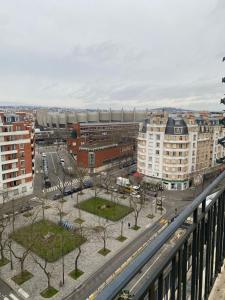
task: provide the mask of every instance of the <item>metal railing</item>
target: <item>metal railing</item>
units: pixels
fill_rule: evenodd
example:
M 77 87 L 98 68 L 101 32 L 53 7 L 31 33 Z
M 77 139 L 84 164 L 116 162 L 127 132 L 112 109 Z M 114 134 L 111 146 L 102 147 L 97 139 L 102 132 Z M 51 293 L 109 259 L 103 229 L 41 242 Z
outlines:
M 96 300 L 106 300 L 115 299 L 120 293 L 151 259 L 157 255 L 163 247 L 178 230 L 184 226 L 189 219 L 189 224 L 186 228 L 185 234 L 178 240 L 173 248 L 166 257 L 159 265 L 156 271 L 148 274 L 147 279 L 140 282 L 132 299 L 159 299 L 189 299 L 193 300 L 200 299 L 207 299 L 216 278 L 222 267 L 225 255 L 225 206 L 224 202 L 225 198 L 225 183 L 221 189 L 221 184 L 225 178 L 225 170 L 188 206 L 180 213 L 170 225 L 150 243 L 144 249 L 124 270 L 95 297 Z M 216 194 L 211 201 L 206 201 L 207 196 L 216 190 L 220 183 L 220 189 Z M 190 266 L 187 260 L 191 261 Z

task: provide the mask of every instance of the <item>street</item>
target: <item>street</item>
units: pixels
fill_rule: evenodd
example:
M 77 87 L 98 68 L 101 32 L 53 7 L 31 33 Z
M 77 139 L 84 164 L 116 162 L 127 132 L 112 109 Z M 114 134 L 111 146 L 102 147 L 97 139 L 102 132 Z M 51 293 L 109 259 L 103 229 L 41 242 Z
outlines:
M 18 294 L 12 289 L 3 281 L 0 278 L 0 300 L 22 300 L 23 298 L 18 296 Z M 21 293 L 22 291 L 23 296 L 25 296 L 24 292 L 21 288 L 20 291 Z

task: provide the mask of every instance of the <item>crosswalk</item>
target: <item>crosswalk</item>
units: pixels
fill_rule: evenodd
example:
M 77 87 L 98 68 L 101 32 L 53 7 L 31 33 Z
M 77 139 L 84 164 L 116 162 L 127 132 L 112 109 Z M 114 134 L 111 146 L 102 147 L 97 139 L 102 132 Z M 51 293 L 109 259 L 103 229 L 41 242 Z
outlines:
M 71 187 L 75 187 L 79 186 L 79 182 L 80 183 L 78 179 L 73 179 L 71 183 L 71 181 L 66 181 L 64 184 L 60 183 L 59 186 L 56 185 L 49 188 L 43 189 L 43 191 L 42 189 L 43 193 L 48 192 L 52 192 L 60 189 L 58 188 L 61 187 L 64 185 L 64 187 L 68 187 L 67 186 L 69 187 L 73 186 Z M 91 180 L 90 179 L 90 177 L 89 176 L 85 176 L 83 181 Z
M 3 300 L 20 300 L 18 297 L 11 293 L 9 295 L 4 297 Z

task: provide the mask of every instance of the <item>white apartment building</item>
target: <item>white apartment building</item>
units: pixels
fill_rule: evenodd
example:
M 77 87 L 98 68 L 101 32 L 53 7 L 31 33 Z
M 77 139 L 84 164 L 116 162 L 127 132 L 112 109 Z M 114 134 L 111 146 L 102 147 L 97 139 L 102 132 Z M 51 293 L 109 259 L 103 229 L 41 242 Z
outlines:
M 193 183 L 193 179 L 199 174 L 203 175 L 210 171 L 213 167 L 218 167 L 216 160 L 224 155 L 224 151 L 221 145 L 218 145 L 218 137 L 224 136 L 224 128 L 219 123 L 219 119 L 214 119 L 202 120 L 202 123 L 193 116 L 185 117 L 170 116 L 165 112 L 160 114 L 155 114 L 140 125 L 138 140 L 137 159 L 137 168 L 140 173 L 144 175 L 145 180 L 150 181 L 161 181 L 165 188 L 172 190 L 182 190 L 186 189 Z
M 23 121 L 19 115 L 0 112 L 0 203 L 3 203 L 12 199 L 15 198 L 31 194 L 33 191 L 33 177 L 34 163 L 33 126 L 31 122 Z

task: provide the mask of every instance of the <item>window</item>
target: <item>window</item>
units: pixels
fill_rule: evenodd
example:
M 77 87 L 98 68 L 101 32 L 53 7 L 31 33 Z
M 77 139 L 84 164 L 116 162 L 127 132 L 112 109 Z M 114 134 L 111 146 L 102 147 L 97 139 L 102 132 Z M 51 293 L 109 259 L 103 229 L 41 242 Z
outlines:
M 22 193 L 28 192 L 27 191 L 27 187 L 25 186 L 26 187 L 22 187 Z
M 19 147 L 20 149 L 24 149 L 24 144 L 20 144 Z
M 160 140 L 160 135 L 158 133 L 156 136 L 156 140 Z
M 14 195 L 18 195 L 19 193 L 18 189 L 16 189 L 13 191 Z
M 181 127 L 174 127 L 174 133 L 177 134 L 182 134 L 183 128 Z
M 20 161 L 20 166 L 23 167 L 25 167 L 25 161 L 23 160 Z
M 155 154 L 156 152 L 156 155 L 159 155 L 160 151 L 158 150 L 156 150 Z
M 160 147 L 160 143 L 157 142 L 156 145 L 156 147 Z
M 24 158 L 24 152 L 19 152 L 19 156 L 20 158 Z
M 21 169 L 21 173 L 22 175 L 26 174 L 25 169 Z

